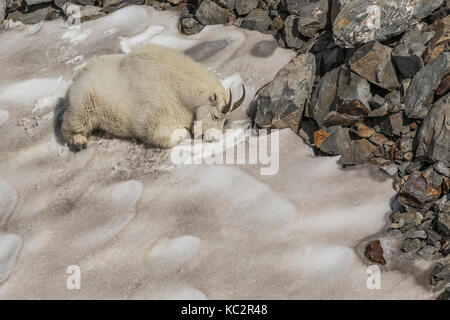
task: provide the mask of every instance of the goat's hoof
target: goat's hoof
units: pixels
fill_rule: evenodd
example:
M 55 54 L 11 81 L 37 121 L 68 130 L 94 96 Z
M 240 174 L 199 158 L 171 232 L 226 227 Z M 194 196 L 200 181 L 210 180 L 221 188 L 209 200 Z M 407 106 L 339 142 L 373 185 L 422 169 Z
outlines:
M 85 149 L 87 148 L 87 144 L 88 142 L 86 137 L 80 134 L 73 136 L 73 145 L 76 149 L 81 150 Z

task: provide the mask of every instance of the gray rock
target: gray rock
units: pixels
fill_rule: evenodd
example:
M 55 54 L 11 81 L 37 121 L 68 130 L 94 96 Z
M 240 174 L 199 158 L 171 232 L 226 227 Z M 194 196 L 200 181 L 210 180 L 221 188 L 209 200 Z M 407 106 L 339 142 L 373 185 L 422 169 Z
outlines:
M 285 19 L 284 24 L 284 32 L 286 44 L 289 48 L 292 48 L 299 49 L 305 45 L 305 41 L 299 38 L 300 34 L 298 30 L 298 17 L 297 17 L 293 15 L 290 15 Z
M 403 251 L 407 253 L 412 252 L 416 252 L 422 248 L 422 241 L 419 239 L 406 239 L 403 244 L 402 249 L 401 247 L 402 251 Z
M 437 162 L 433 167 L 435 171 L 444 176 L 449 177 L 450 177 L 450 167 L 445 165 L 443 162 Z
M 27 13 L 24 14 L 18 11 L 13 12 L 8 15 L 8 18 L 13 20 L 15 21 L 19 21 L 25 24 L 34 24 L 43 21 L 53 13 L 56 13 L 56 10 L 51 7 L 46 7 Z
M 20 236 L 16 234 L 10 233 L 0 233 L 0 283 L 4 282 L 10 274 L 20 252 L 22 245 L 22 240 Z
M 446 281 L 450 280 L 450 264 L 447 260 L 447 262 L 440 262 L 436 264 L 431 273 L 431 278 L 432 284 L 436 284 L 441 281 Z
M 409 45 L 405 44 L 400 44 L 396 46 L 392 52 L 392 56 L 401 74 L 408 78 L 412 77 L 424 67 L 424 63 L 421 56 L 425 50 L 425 46 L 421 44 L 413 44 Z
M 380 117 L 384 116 L 388 114 L 388 106 L 386 105 L 384 105 L 380 107 L 369 112 L 368 117 L 373 118 Z
M 352 47 L 375 40 L 381 41 L 404 32 L 416 21 L 427 16 L 442 5 L 443 0 L 419 0 L 412 2 L 409 0 L 362 0 L 358 1 L 347 1 L 336 18 L 333 25 L 333 30 L 337 42 L 341 45 L 347 47 Z
M 408 125 L 406 125 L 405 120 L 403 116 L 403 112 L 399 112 L 397 113 L 388 115 L 384 119 L 383 118 L 379 124 L 380 131 L 385 135 L 393 137 L 394 136 L 401 136 L 410 131 L 410 129 Z
M 260 9 L 254 9 L 244 18 L 242 22 L 241 27 L 252 30 L 256 30 L 260 32 L 264 32 L 268 30 L 269 26 L 273 23 L 272 22 L 266 10 Z
M 255 123 L 261 127 L 267 127 L 282 128 L 289 127 L 298 133 L 298 127 L 306 104 L 311 94 L 315 76 L 315 60 L 312 54 L 308 53 L 300 55 L 293 59 L 290 63 L 283 67 L 272 81 L 261 89 L 254 101 L 256 108 Z
M 24 5 L 24 0 L 6 0 L 6 10 L 10 12 L 15 11 L 22 7 L 23 3 Z
M 414 76 L 409 87 L 405 101 L 405 109 L 406 115 L 410 118 L 417 118 L 421 119 L 425 118 L 431 106 L 434 95 L 443 77 L 450 73 L 450 53 L 444 52 L 433 60 Z
M 251 10 L 256 8 L 258 5 L 258 0 L 235 0 L 235 8 L 238 14 L 241 15 L 245 15 L 249 13 L 250 13 Z
M 356 116 L 345 114 L 339 113 L 335 111 L 331 111 L 325 118 L 325 126 L 334 126 L 339 125 L 345 127 L 350 127 L 354 125 L 362 120 L 362 116 Z
M 395 89 L 399 87 L 399 84 L 395 70 L 391 60 L 391 53 L 392 49 L 383 45 L 376 41 L 374 41 L 358 49 L 352 56 L 349 61 L 350 69 L 369 81 L 382 88 L 389 89 Z
M 439 296 L 437 299 L 438 300 L 450 300 L 450 286 L 449 284 Z M 450 3 L 448 0 L 447 2 L 447 6 L 450 10 Z
M 52 0 L 25 0 L 25 1 L 29 6 L 37 4 L 52 2 Z
M 389 164 L 381 167 L 381 170 L 388 174 L 389 176 L 393 176 L 397 174 L 399 170 L 397 166 L 393 164 Z
M 367 116 L 370 111 L 369 102 L 372 97 L 369 83 L 364 79 L 353 73 L 343 70 L 340 75 L 338 93 L 337 91 L 336 110 L 340 113 L 355 116 Z
M 427 236 L 429 244 L 433 244 L 432 245 L 441 240 L 442 238 L 440 234 L 433 230 L 428 230 L 427 232 Z
M 450 236 L 450 213 L 448 212 L 444 212 L 444 211 L 439 213 L 437 221 L 437 226 L 439 231 L 448 236 Z
M 413 239 L 423 239 L 423 240 L 427 239 L 427 233 L 423 230 L 419 230 L 412 232 L 408 234 L 408 238 Z
M 208 25 L 223 24 L 227 23 L 232 16 L 232 13 L 225 9 L 221 7 L 212 1 L 210 0 L 204 0 L 200 5 L 196 11 L 195 16 L 200 23 L 204 25 Z
M 435 103 L 421 125 L 417 137 L 418 144 L 417 145 L 416 157 L 434 162 L 441 162 L 449 167 L 450 163 L 450 92 Z
M 404 109 L 404 105 L 402 105 L 401 100 L 401 96 L 400 92 L 396 91 L 393 91 L 385 95 L 386 104 L 390 113 L 396 113 Z
M 337 155 L 344 154 L 350 146 L 351 141 L 348 128 L 344 128 L 340 126 L 331 126 L 333 127 L 324 128 L 319 131 L 326 133 L 325 134 L 315 135 L 315 145 L 323 152 L 329 155 Z M 326 139 L 323 141 L 324 137 Z
M 385 101 L 385 99 L 377 94 L 370 99 L 369 103 L 372 108 L 375 109 L 379 108 L 384 105 Z
M 3 22 L 5 17 L 6 3 L 4 0 L 0 0 L 0 25 Z
M 425 45 L 432 39 L 434 35 L 434 31 L 428 31 L 428 27 L 427 25 L 422 23 L 423 24 L 418 24 L 414 25 L 409 31 L 405 32 L 400 41 L 400 43 L 409 45 L 412 44 L 420 44 L 424 46 L 424 50 L 425 50 Z M 425 52 L 423 51 L 420 55 L 421 55 Z
M 299 20 L 298 25 L 298 29 L 300 33 L 306 37 L 313 37 L 318 31 L 322 30 L 326 27 L 327 23 L 329 4 L 328 0 L 317 0 L 319 1 L 309 3 L 301 7 L 301 9 L 298 14 Z
M 184 17 L 180 19 L 181 31 L 185 34 L 190 35 L 198 33 L 203 29 L 203 26 L 197 21 L 192 17 Z
M 406 211 L 408 212 L 397 212 L 391 216 L 392 222 L 397 223 L 400 228 L 405 229 L 409 229 L 418 225 L 422 222 L 423 218 L 423 217 L 420 213 L 416 212 L 410 212 Z
M 298 15 L 303 8 L 308 5 L 311 1 L 309 0 L 282 0 L 282 4 L 285 10 L 292 14 Z
M 433 256 L 438 250 L 436 247 L 428 245 L 427 245 L 421 249 L 416 253 L 421 256 L 425 259 L 427 260 L 431 260 L 433 257 Z
M 361 139 L 359 140 L 353 140 L 350 145 L 348 149 L 343 153 L 341 159 L 340 157 L 339 163 L 343 166 L 355 165 L 367 163 L 366 162 L 375 155 L 373 155 L 374 148 L 367 139 Z
M 326 116 L 330 113 L 337 94 L 337 83 L 341 68 L 335 68 L 335 69 L 325 74 L 319 81 L 316 87 L 312 97 L 306 113 L 308 117 L 312 118 L 316 121 L 319 126 L 324 126 Z

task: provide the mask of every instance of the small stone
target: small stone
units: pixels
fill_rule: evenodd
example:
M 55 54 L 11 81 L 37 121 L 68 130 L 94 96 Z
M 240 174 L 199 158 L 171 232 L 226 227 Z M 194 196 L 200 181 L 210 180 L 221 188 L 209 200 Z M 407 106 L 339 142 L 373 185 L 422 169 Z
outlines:
M 444 51 L 448 48 L 450 41 L 450 15 L 448 15 L 443 18 L 436 21 L 431 25 L 431 28 L 435 34 L 429 43 L 428 48 L 425 54 L 424 61 L 426 65 L 431 61 L 437 57 Z
M 399 113 L 392 114 L 386 117 L 379 123 L 379 127 L 382 133 L 388 136 L 394 137 L 395 136 L 401 136 L 406 133 L 410 131 L 410 130 L 409 126 L 405 124 L 406 120 L 403 115 L 403 112 L 397 112 Z
M 269 26 L 273 23 L 266 11 L 262 9 L 254 9 L 244 18 L 241 24 L 241 27 L 252 30 L 256 30 L 260 32 L 264 32 L 268 30 Z
M 365 139 L 361 139 L 359 140 L 353 140 L 350 145 L 350 146 L 342 156 L 339 161 L 340 164 L 344 166 L 363 164 L 364 163 L 374 156 L 375 147 L 370 144 L 370 142 Z
M 325 118 L 325 126 L 329 127 L 330 126 L 334 126 L 339 125 L 345 127 L 350 127 L 354 125 L 362 120 L 362 117 L 358 116 L 354 116 L 346 114 L 342 114 L 335 111 L 331 111 Z
M 370 138 L 370 141 L 376 145 L 381 147 L 382 146 L 387 142 L 388 142 L 388 139 L 382 134 L 376 134 Z
M 414 158 L 414 153 L 412 152 L 406 152 L 404 155 L 404 159 L 407 161 L 412 161 Z
M 364 124 L 361 123 L 357 125 L 357 135 L 360 137 L 364 138 L 368 138 L 372 137 L 375 133 L 375 130 L 369 127 Z
M 450 264 L 448 261 L 447 263 L 443 262 L 438 262 L 433 269 L 431 273 L 431 280 L 432 284 L 436 284 L 441 281 L 446 281 L 450 280 Z
M 299 49 L 305 45 L 305 41 L 299 38 L 300 34 L 298 30 L 298 17 L 294 16 L 295 15 L 290 15 L 285 19 L 284 24 L 284 32 L 286 43 L 286 45 L 290 48 L 292 48 Z
M 447 166 L 442 162 L 437 162 L 433 167 L 435 171 L 444 176 L 449 177 L 450 177 L 450 168 Z
M 299 20 L 298 25 L 298 29 L 300 33 L 306 37 L 310 38 L 314 36 L 317 32 L 325 28 L 327 24 L 328 12 L 328 0 L 317 0 L 319 1 L 309 3 L 301 7 L 301 9 L 298 14 Z
M 258 5 L 258 0 L 235 0 L 235 8 L 238 14 L 241 15 L 247 15 L 251 10 L 256 8 Z
M 375 109 L 379 108 L 383 106 L 385 102 L 385 99 L 377 94 L 373 96 L 369 102 L 370 106 L 374 109 Z
M 385 116 L 386 115 L 388 114 L 388 106 L 386 105 L 384 105 L 380 107 L 371 111 L 368 113 L 368 117 L 372 118 Z
M 427 239 L 427 233 L 423 230 L 419 230 L 412 232 L 408 234 L 408 238 L 413 239 Z
M 425 259 L 427 260 L 431 260 L 434 254 L 438 251 L 436 247 L 428 245 L 427 245 L 420 250 L 417 253 Z
M 315 139 L 314 139 L 316 147 L 317 147 L 323 152 L 329 155 L 337 155 L 345 153 L 349 147 L 351 140 L 349 134 L 349 129 L 338 126 L 334 126 L 330 127 L 321 129 L 321 131 L 314 135 Z
M 433 245 L 437 242 L 441 240 L 443 238 L 440 235 L 440 234 L 433 230 L 428 230 L 427 232 L 427 236 L 429 244 Z
M 352 73 L 351 74 L 351 79 L 349 84 L 344 86 L 338 90 L 337 97 L 337 106 L 336 111 L 341 113 L 350 115 L 355 116 L 361 116 L 366 117 L 371 110 L 369 106 L 369 101 L 371 98 L 370 86 L 368 82 L 364 79 Z
M 394 66 L 391 61 L 391 53 L 392 49 L 379 43 L 376 41 L 368 44 L 358 49 L 352 56 L 349 61 L 349 64 L 352 70 L 362 77 L 375 84 L 376 85 L 385 89 L 394 89 L 399 87 L 399 83 L 397 77 Z
M 383 256 L 383 250 L 381 246 L 380 240 L 376 240 L 371 242 L 366 246 L 365 250 L 365 254 L 368 259 L 372 262 L 384 265 L 386 264 L 386 261 Z
M 446 212 L 440 212 L 438 215 L 437 224 L 438 230 L 442 232 L 444 234 L 448 236 L 450 236 L 450 213 Z
M 393 176 L 397 174 L 398 172 L 398 167 L 392 164 L 390 164 L 388 165 L 383 166 L 382 165 L 381 170 L 385 172 L 390 176 Z
M 203 0 L 195 13 L 195 16 L 200 23 L 204 25 L 208 25 L 223 24 L 227 23 L 232 16 L 232 13 L 218 5 L 210 0 Z
M 392 56 L 401 74 L 408 78 L 412 77 L 425 66 L 424 65 L 421 55 L 425 49 L 425 46 L 421 44 L 414 44 L 410 45 L 402 44 L 397 45 L 392 52 Z
M 277 32 L 283 29 L 284 25 L 282 18 L 280 16 L 276 16 L 273 20 L 272 22 L 271 29 L 272 30 Z
M 47 17 L 51 17 L 52 13 L 56 11 L 56 10 L 51 7 L 47 7 L 40 9 L 27 13 L 24 14 L 19 11 L 11 12 L 13 13 L 8 14 L 7 18 L 12 20 L 15 21 L 19 21 L 25 24 L 34 24 L 43 21 L 47 19 Z
M 190 35 L 198 33 L 203 29 L 203 26 L 197 21 L 192 17 L 185 17 L 180 19 L 181 29 L 184 34 Z
M 402 251 L 403 251 L 407 253 L 412 252 L 416 252 L 422 248 L 422 241 L 419 239 L 406 239 L 403 244 L 402 249 L 401 247 Z

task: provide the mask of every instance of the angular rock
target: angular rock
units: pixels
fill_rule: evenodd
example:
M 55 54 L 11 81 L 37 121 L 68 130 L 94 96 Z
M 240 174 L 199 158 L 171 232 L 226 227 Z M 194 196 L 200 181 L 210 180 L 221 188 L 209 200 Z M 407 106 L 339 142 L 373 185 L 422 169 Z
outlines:
M 427 233 L 428 242 L 433 245 L 434 244 L 442 239 L 441 235 L 435 231 L 433 230 L 428 230 Z
M 392 52 L 392 56 L 401 74 L 408 78 L 414 77 L 415 74 L 423 68 L 424 64 L 421 56 L 426 47 L 421 44 L 414 44 L 410 45 L 402 44 L 397 45 Z
M 371 242 L 366 246 L 365 251 L 365 256 L 372 262 L 384 265 L 386 264 L 386 261 L 383 256 L 383 250 L 381 246 L 380 240 L 376 240 Z
M 417 226 L 422 222 L 423 218 L 423 217 L 420 213 L 416 212 L 396 212 L 395 214 L 391 216 L 392 221 L 398 225 L 398 228 L 400 228 L 408 230 L 413 227 Z
M 378 86 L 385 89 L 394 89 L 399 87 L 397 76 L 391 60 L 391 53 L 392 49 L 383 45 L 376 41 L 374 41 L 358 49 L 352 56 L 349 61 L 350 68 L 357 74 Z
M 400 194 L 398 199 L 400 203 L 408 206 L 417 207 L 421 207 L 427 202 L 431 201 L 435 201 L 439 198 L 440 192 L 439 192 L 427 183 L 426 179 L 419 172 L 415 172 L 409 176 L 406 182 L 402 187 L 400 191 Z
M 350 127 L 361 121 L 362 117 L 360 116 L 354 116 L 346 114 L 339 113 L 335 111 L 331 111 L 325 118 L 325 126 L 329 127 L 330 126 L 334 126 L 339 125 L 345 127 Z
M 384 134 L 391 137 L 396 136 L 401 136 L 410 131 L 410 130 L 409 126 L 405 124 L 406 119 L 404 118 L 403 113 L 404 112 L 399 112 L 385 117 L 379 124 L 380 131 Z
M 436 284 L 441 281 L 446 281 L 450 280 L 450 264 L 447 260 L 447 262 L 438 262 L 433 269 L 431 273 L 431 280 L 432 284 Z
M 314 133 L 314 145 L 318 148 L 323 152 L 329 155 L 339 155 L 345 153 L 350 145 L 351 141 L 349 134 L 349 129 L 338 126 L 334 126 L 332 127 L 324 128 Z
M 412 232 L 408 234 L 408 238 L 413 239 L 420 239 L 424 240 L 427 239 L 427 233 L 423 230 L 419 230 Z
M 356 133 L 359 137 L 364 138 L 369 138 L 373 136 L 376 133 L 375 130 L 369 127 L 364 124 L 361 123 L 357 125 L 357 129 Z
M 343 80 L 346 76 L 341 72 L 342 77 L 340 79 L 339 88 L 337 93 L 336 110 L 338 112 L 355 116 L 361 116 L 366 117 L 371 110 L 369 106 L 369 102 L 372 96 L 370 90 L 370 86 L 368 82 L 364 79 L 356 75 L 357 74 L 350 73 L 348 78 Z
M 407 253 L 412 252 L 416 252 L 421 249 L 422 245 L 422 241 L 419 239 L 406 239 L 403 244 L 402 249 L 401 247 L 402 251 L 403 251 Z
M 328 13 L 328 0 L 317 0 L 319 1 L 309 3 L 301 7 L 301 9 L 298 14 L 299 20 L 298 25 L 298 29 L 301 34 L 309 38 L 314 36 L 318 31 L 322 30 L 326 27 L 327 23 Z
M 305 45 L 305 41 L 299 38 L 300 34 L 298 30 L 298 17 L 297 17 L 293 15 L 290 15 L 285 19 L 284 24 L 284 32 L 286 44 L 289 48 L 292 48 L 299 49 Z
M 410 118 L 417 118 L 421 119 L 425 118 L 431 106 L 435 92 L 444 77 L 445 76 L 450 73 L 450 53 L 446 52 L 443 53 L 433 60 L 414 76 L 409 87 L 405 101 L 405 109 L 406 115 Z
M 442 162 L 437 162 L 433 167 L 434 170 L 440 174 L 447 177 L 450 177 L 450 167 L 446 165 Z
M 446 212 L 440 212 L 438 216 L 437 223 L 438 230 L 442 232 L 445 235 L 450 236 L 450 213 Z
M 381 170 L 388 174 L 388 175 L 392 177 L 393 176 L 397 174 L 399 170 L 398 167 L 393 164 L 389 164 L 381 167 Z
M 185 34 L 190 35 L 198 33 L 203 29 L 203 26 L 197 21 L 192 17 L 187 16 L 189 17 L 184 17 L 180 19 L 180 21 L 181 31 Z
M 437 57 L 445 50 L 449 51 L 450 43 L 450 15 L 448 15 L 441 19 L 434 22 L 431 27 L 435 34 L 431 40 L 427 50 L 425 54 L 424 61 L 426 65 L 432 60 Z
M 276 32 L 277 32 L 283 29 L 284 27 L 284 23 L 281 17 L 277 15 L 278 16 L 275 16 L 270 27 L 270 29 Z
M 358 1 L 347 1 L 336 18 L 333 25 L 333 30 L 337 42 L 341 45 L 347 47 L 352 47 L 370 42 L 374 40 L 381 41 L 402 33 L 411 25 L 416 21 L 427 16 L 442 5 L 443 0 L 419 0 L 415 1 L 407 0 L 362 0 Z
M 298 15 L 303 8 L 311 2 L 310 0 L 282 0 L 282 4 L 284 9 L 291 14 L 293 14 Z
M 450 300 L 450 285 L 448 286 L 447 286 L 444 290 L 439 296 L 436 300 Z M 450 6 L 450 2 L 447 2 L 447 6 Z
M 198 21 L 204 25 L 208 25 L 223 24 L 227 23 L 233 14 L 227 10 L 221 7 L 212 1 L 210 0 L 203 0 L 195 13 L 195 17 L 196 17 Z
M 258 5 L 258 0 L 235 0 L 235 8 L 238 14 L 241 15 L 245 15 L 249 13 L 250 13 L 251 10 L 256 8 Z
M 367 162 L 371 158 L 374 156 L 375 148 L 368 140 L 364 139 L 359 139 L 361 140 L 356 140 L 352 141 L 349 148 L 343 153 L 341 159 L 340 157 L 339 163 L 344 166 L 353 165 L 363 164 Z
M 29 6 L 38 4 L 52 2 L 52 0 L 25 0 L 25 1 Z
M 434 31 L 430 30 L 429 29 L 427 25 L 423 23 L 419 23 L 419 24 L 414 25 L 409 31 L 405 32 L 400 41 L 400 43 L 408 45 L 415 44 L 422 44 L 425 51 L 425 45 L 434 37 L 435 33 Z M 422 51 L 421 55 L 425 52 L 423 51 Z
M 317 73 L 321 76 L 344 63 L 345 57 L 345 50 L 338 46 L 334 46 L 336 47 L 319 52 L 315 54 L 316 57 Z
M 24 0 L 6 0 L 6 11 L 12 12 L 17 10 L 21 8 L 24 3 Z
M 8 19 L 12 19 L 14 21 L 19 21 L 25 24 L 35 24 L 45 20 L 50 19 L 52 15 L 56 13 L 56 10 L 51 7 L 45 7 L 40 9 L 27 13 L 24 14 L 19 11 L 11 12 L 13 13 L 8 14 Z
M 432 162 L 441 162 L 449 167 L 450 163 L 450 92 L 435 103 L 421 125 L 417 137 L 417 146 L 416 157 Z
M 385 99 L 377 94 L 373 96 L 369 102 L 370 106 L 374 109 L 380 108 L 380 107 L 384 105 L 385 101 Z
M 380 117 L 384 116 L 388 114 L 388 106 L 386 105 L 384 105 L 376 109 L 369 112 L 368 117 L 373 118 Z
M 241 24 L 241 27 L 252 30 L 255 30 L 260 32 L 264 32 L 268 30 L 270 25 L 272 24 L 272 21 L 266 11 L 262 9 L 254 9 L 244 18 Z
M 325 122 L 325 119 L 331 110 L 336 97 L 337 89 L 337 84 L 339 75 L 341 68 L 336 68 L 331 71 L 325 74 L 319 81 L 312 96 L 311 101 L 306 111 L 307 116 L 314 119 L 319 126 L 323 126 Z
M 313 54 L 307 53 L 298 56 L 279 71 L 274 80 L 259 90 L 258 94 L 254 101 L 256 109 L 255 122 L 260 127 L 265 127 L 282 128 L 289 127 L 297 133 L 299 125 L 306 104 L 311 94 L 315 76 L 315 60 Z
M 433 257 L 433 256 L 438 250 L 436 247 L 428 245 L 427 245 L 421 249 L 416 253 L 421 256 L 425 259 L 427 260 L 431 260 Z

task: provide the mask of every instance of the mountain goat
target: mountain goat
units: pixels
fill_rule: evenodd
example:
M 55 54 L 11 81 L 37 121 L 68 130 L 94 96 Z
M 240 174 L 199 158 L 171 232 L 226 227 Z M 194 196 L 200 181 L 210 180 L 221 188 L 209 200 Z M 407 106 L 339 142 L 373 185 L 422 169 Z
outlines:
M 245 97 L 245 87 L 242 97 L 232 105 L 231 89 L 227 92 L 214 74 L 181 52 L 158 45 L 145 45 L 127 54 L 116 54 L 96 57 L 76 76 L 66 96 L 66 103 L 61 130 L 64 140 L 78 149 L 86 148 L 88 137 L 93 130 L 100 129 L 120 137 L 135 137 L 145 142 L 161 148 L 171 148 L 192 132 L 194 121 L 201 121 L 203 137 L 207 140 L 214 140 L 215 136 L 207 133 L 210 129 L 222 130 L 225 120 L 229 113 L 241 105 Z

